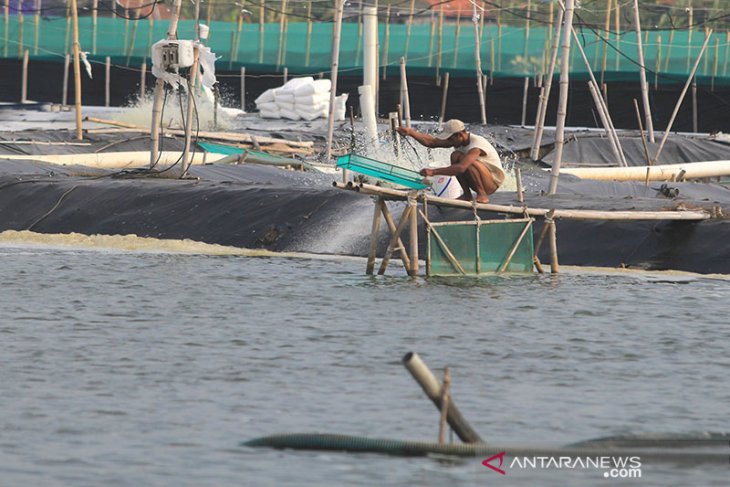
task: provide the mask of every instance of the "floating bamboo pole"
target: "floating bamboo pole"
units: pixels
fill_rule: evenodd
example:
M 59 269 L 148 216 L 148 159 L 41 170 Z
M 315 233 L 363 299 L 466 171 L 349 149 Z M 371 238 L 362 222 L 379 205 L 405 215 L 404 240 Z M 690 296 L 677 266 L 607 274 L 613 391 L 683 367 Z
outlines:
M 480 43 L 478 36 L 478 20 L 476 9 L 476 3 L 472 2 L 472 18 L 474 26 L 475 38 L 475 55 L 476 81 L 480 108 L 481 124 L 485 126 L 487 122 L 486 113 L 486 107 L 485 92 L 482 83 L 482 77 L 483 77 L 481 65 Z
M 446 109 L 450 75 L 449 72 L 445 72 L 444 81 L 442 85 L 442 93 L 441 106 L 439 118 L 438 123 L 438 130 L 441 130 L 445 119 L 445 115 Z
M 73 26 L 73 51 L 75 106 L 76 112 L 76 136 L 78 140 L 83 140 L 82 126 L 81 91 L 80 55 L 78 19 L 77 0 L 71 0 L 71 11 Z
M 440 409 L 441 401 L 441 386 L 436 378 L 417 353 L 413 352 L 409 352 L 403 358 L 403 364 L 420 386 L 429 399 Z M 465 419 L 460 412 L 452 398 L 447 413 L 447 421 L 454 432 L 464 443 L 483 443 L 482 438 L 478 434 Z
M 69 74 L 70 58 L 70 54 L 65 54 L 64 59 L 64 70 L 62 86 L 63 87 L 62 100 L 62 106 L 65 107 L 67 106 L 68 86 Z
M 240 67 L 240 97 L 241 103 L 240 101 L 241 110 L 244 111 L 246 107 L 245 92 L 246 94 L 245 87 L 246 67 Z
M 105 62 L 105 107 L 110 107 L 110 88 L 111 68 L 110 57 L 106 55 Z
M 558 50 L 560 43 L 560 30 L 563 17 L 563 10 L 559 8 L 558 13 L 557 22 L 554 29 L 553 40 L 553 45 L 550 63 L 547 74 L 545 85 L 540 97 L 535 125 L 535 129 L 531 154 L 533 161 L 538 159 L 540 146 L 544 128 L 544 123 L 553 80 Z
M 342 23 L 342 19 L 345 0 L 336 0 L 336 6 L 333 37 L 332 44 L 331 77 L 331 88 L 329 104 L 327 137 L 325 153 L 325 161 L 329 162 L 331 158 L 332 141 L 334 128 L 334 120 L 338 72 L 340 43 L 340 39 Z
M 654 157 L 654 164 L 658 161 L 659 156 L 667 139 L 668 135 L 671 130 L 673 123 L 678 112 L 687 90 L 691 82 L 695 79 L 694 76 L 700 61 L 704 53 L 710 39 L 712 31 L 709 31 L 702 46 L 700 53 L 686 82 L 675 106 L 666 129 L 664 132 L 661 142 Z M 694 108 L 694 112 L 696 115 L 696 96 L 693 101 Z M 697 132 L 697 127 L 695 126 L 693 131 Z M 693 91 L 695 91 L 693 83 Z
M 570 46 L 574 7 L 574 0 L 566 0 L 562 36 L 562 46 L 559 99 L 557 113 L 557 119 L 555 137 L 555 156 L 552 168 L 548 194 L 555 194 L 557 190 L 560 169 L 564 142 L 564 131 L 567 113 L 567 107 L 569 83 Z
M 634 0 L 634 17 L 637 39 L 637 48 L 640 80 L 644 113 L 646 120 L 646 127 L 649 139 L 650 142 L 655 143 L 654 135 L 653 124 L 649 99 L 648 87 L 646 77 L 645 66 L 641 35 L 641 27 L 640 22 L 638 0 Z
M 618 211 L 585 210 L 571 209 L 549 210 L 550 209 L 487 203 L 477 203 L 460 200 L 429 196 L 428 202 L 439 206 L 477 210 L 535 217 L 544 217 L 550 211 L 555 211 L 555 218 L 574 220 L 635 221 L 665 220 L 670 221 L 698 221 L 712 218 L 711 213 L 705 210 Z M 567 168 L 564 173 L 589 175 L 588 179 L 596 179 L 603 173 L 611 173 L 609 177 L 599 178 L 604 180 L 643 180 L 646 168 L 642 167 L 629 167 L 625 168 Z M 408 192 L 363 183 L 351 186 L 336 182 L 332 185 L 340 189 L 355 191 L 367 195 L 381 196 L 393 200 L 407 200 Z M 662 166 L 651 166 L 652 180 L 661 181 L 671 180 L 685 164 Z M 715 172 L 723 166 L 714 161 L 701 163 L 703 167 L 697 169 L 698 177 L 703 177 L 711 171 Z M 723 161 L 727 169 L 730 173 L 730 161 Z M 624 179 L 623 176 L 630 176 L 630 179 Z M 635 173 L 640 175 L 635 177 Z
M 34 19 L 34 55 L 38 55 L 39 41 L 40 24 L 41 10 L 41 0 L 35 0 L 35 4 L 34 6 L 35 10 Z
M 29 56 L 29 52 L 26 48 L 24 51 L 22 62 L 21 85 L 21 103 L 27 103 L 28 81 L 28 68 Z
M 92 54 L 96 55 L 97 51 L 97 28 L 98 6 L 98 0 L 93 0 L 92 3 Z
M 312 8 L 312 0 L 307 0 L 307 33 L 305 51 L 305 66 L 308 67 L 310 63 L 311 42 L 312 30 L 313 25 L 311 12 Z

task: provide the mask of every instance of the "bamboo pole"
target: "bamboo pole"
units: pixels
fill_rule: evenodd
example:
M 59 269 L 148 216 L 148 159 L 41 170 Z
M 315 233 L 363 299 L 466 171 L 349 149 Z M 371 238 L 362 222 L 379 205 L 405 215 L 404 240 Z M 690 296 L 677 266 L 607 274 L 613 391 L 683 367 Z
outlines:
M 529 77 L 524 77 L 523 88 L 522 108 L 521 117 L 521 126 L 525 128 L 527 112 L 527 107 L 529 88 Z
M 238 15 L 237 21 L 237 25 L 234 38 L 235 38 L 235 45 L 233 49 L 232 55 L 230 57 L 229 69 L 231 69 L 231 64 L 238 61 L 238 55 L 240 48 L 240 44 L 243 27 L 244 12 L 242 8 Z
M 374 271 L 378 242 L 378 238 L 380 230 L 381 217 L 382 213 L 382 208 L 385 204 L 383 197 L 378 197 L 376 201 L 371 231 L 370 243 L 366 267 L 366 275 L 372 275 Z
M 493 75 L 495 71 L 496 64 L 495 63 L 495 51 L 494 40 L 491 36 L 489 40 L 490 50 L 490 68 L 489 73 Z
M 655 92 L 658 88 L 658 78 L 659 72 L 661 68 L 661 56 L 662 40 L 661 35 L 657 35 L 657 49 L 655 62 L 654 85 Z
M 261 0 L 259 11 L 259 55 L 258 60 L 259 64 L 263 63 L 264 54 L 265 32 L 265 8 L 264 10 L 265 2 Z
M 550 262 L 551 272 L 554 274 L 559 273 L 559 265 L 557 249 L 556 226 L 554 219 L 551 219 L 548 224 L 549 224 L 549 228 L 548 233 L 550 252 L 551 258 Z
M 62 101 L 62 106 L 65 107 L 67 106 L 68 86 L 69 74 L 70 58 L 70 54 L 65 54 L 64 59 L 64 70 L 62 86 L 63 86 Z
M 22 58 L 23 53 L 25 49 L 24 40 L 24 16 L 21 9 L 18 13 L 18 57 Z
M 135 20 L 133 24 L 130 41 L 127 53 L 126 66 L 129 66 L 131 61 L 131 57 L 134 51 L 136 40 L 137 29 L 139 24 L 139 9 L 135 9 Z
M 607 42 L 603 42 L 603 52 L 601 68 L 600 83 L 602 85 L 604 84 L 605 74 L 607 62 L 607 58 L 608 46 Z M 606 37 L 608 38 L 608 33 L 610 29 L 611 13 L 612 9 L 612 0 L 607 0 L 607 7 L 605 21 L 605 25 L 604 32 L 606 32 Z
M 620 63 L 621 59 L 620 50 L 621 37 L 620 24 L 620 10 L 621 6 L 618 0 L 615 3 L 615 41 L 617 54 L 616 55 L 615 70 L 618 71 L 620 70 Z
M 461 17 L 461 9 L 458 9 L 457 20 L 455 31 L 455 44 L 453 57 L 452 68 L 456 68 L 458 64 L 459 44 L 460 37 Z
M 439 425 L 438 444 L 445 444 L 445 438 L 447 419 L 447 415 L 449 406 L 451 379 L 451 375 L 449 367 L 444 368 L 444 376 L 441 391 L 440 410 L 441 412 Z
M 446 71 L 442 88 L 442 95 L 440 113 L 438 123 L 438 130 L 441 130 L 445 119 L 445 114 L 446 110 L 448 91 L 450 74 Z
M 693 10 L 692 3 L 690 0 L 690 5 L 686 10 L 688 14 L 688 41 L 686 63 L 686 69 L 689 70 L 690 66 L 691 53 L 692 49 L 692 44 L 693 22 Z
M 342 23 L 342 19 L 345 0 L 336 0 L 336 8 L 332 46 L 331 77 L 331 87 L 328 120 L 328 124 L 327 139 L 325 153 L 325 161 L 329 162 L 331 158 L 332 141 L 334 128 L 334 119 L 338 72 L 340 43 L 340 39 Z
M 246 68 L 241 66 L 240 71 L 240 98 L 241 102 L 240 105 L 242 111 L 245 111 L 246 105 L 246 99 L 245 93 L 246 95 L 245 86 Z
M 146 57 L 141 64 L 140 85 L 140 98 L 142 101 L 145 97 L 146 89 L 146 82 L 147 66 Z
M 435 33 L 436 26 L 434 10 L 432 8 L 431 13 L 430 32 L 429 39 L 428 62 L 428 67 L 431 67 L 433 64 L 433 53 Z
M 34 5 L 35 9 L 34 20 L 34 55 L 38 55 L 39 41 L 40 24 L 41 10 L 41 0 L 36 0 Z
M 700 53 L 686 82 L 675 106 L 666 129 L 664 132 L 662 139 L 656 154 L 654 158 L 655 165 L 662 150 L 685 95 L 690 83 L 694 80 L 695 73 L 711 37 L 712 31 L 709 31 L 702 46 Z M 693 109 L 694 115 L 696 115 L 696 96 L 693 96 Z M 693 118 L 694 130 L 697 133 L 696 118 Z M 693 95 L 696 93 L 696 86 L 693 82 Z
M 497 10 L 497 67 L 497 71 L 501 71 L 501 63 L 502 57 L 501 53 L 502 41 L 502 30 L 501 13 L 502 9 L 501 8 Z M 492 77 L 494 76 L 492 73 Z
M 644 113 L 646 121 L 646 127 L 650 142 L 654 143 L 655 142 L 651 109 L 649 101 L 648 87 L 646 77 L 644 57 L 642 44 L 638 0 L 633 0 L 634 4 L 634 17 L 637 39 L 637 48 L 640 80 Z
M 406 61 L 405 57 L 401 57 L 400 62 L 400 74 L 401 78 L 400 83 L 400 100 L 403 107 L 405 126 L 410 127 L 411 125 L 411 120 L 410 105 L 409 94 L 406 70 Z
M 28 69 L 29 55 L 29 51 L 26 49 L 23 54 L 22 66 L 21 81 L 21 103 L 27 103 L 28 81 Z
M 208 0 L 207 4 L 206 15 L 206 22 L 208 26 L 210 26 L 212 17 L 213 9 L 213 7 L 215 0 Z M 150 17 L 151 19 L 151 14 Z
M 388 209 L 387 204 L 384 204 L 381 208 L 383 216 L 385 220 L 391 235 L 395 233 L 397 229 L 396 225 L 391 214 Z M 399 237 L 397 241 L 397 245 L 400 255 L 401 259 L 406 269 L 409 269 L 411 265 L 409 257 L 405 246 Z
M 436 378 L 428 367 L 422 360 L 418 354 L 414 352 L 409 352 L 402 359 L 404 365 L 421 387 L 425 394 L 436 406 L 440 411 L 441 399 L 441 386 Z M 451 428 L 462 441 L 466 443 L 483 443 L 482 438 L 478 434 L 465 419 L 460 412 L 452 398 L 447 413 L 447 421 Z
M 74 75 L 76 122 L 76 136 L 78 140 L 83 140 L 82 125 L 81 91 L 80 55 L 78 19 L 77 0 L 71 0 L 71 9 L 73 25 L 73 53 Z
M 233 66 L 236 41 L 236 33 L 235 29 L 231 29 L 230 47 L 229 60 L 228 69 L 231 70 Z
M 284 33 L 282 53 L 282 64 L 286 64 L 287 55 L 288 51 L 288 36 L 289 16 L 288 12 L 285 16 L 284 25 Z
M 544 123 L 546 115 L 557 58 L 558 48 L 560 44 L 560 30 L 563 17 L 563 10 L 558 8 L 557 21 L 554 28 L 553 41 L 553 45 L 550 63 L 543 91 L 541 92 L 535 124 L 535 129 L 531 154 L 532 160 L 537 160 L 539 155 L 539 150 L 544 129 Z
M 390 32 L 391 10 L 391 5 L 388 5 L 387 10 L 386 17 L 385 34 L 383 50 L 383 58 L 382 62 L 383 68 L 382 79 L 385 80 L 387 79 L 388 58 L 389 52 Z
M 715 35 L 715 49 L 713 63 L 713 68 L 711 82 L 711 91 L 714 91 L 715 80 L 717 76 L 718 72 L 719 47 L 719 36 Z
M 480 43 L 483 42 L 483 35 L 484 31 L 485 17 L 484 13 L 486 10 L 486 4 L 484 0 L 482 0 L 481 3 L 481 11 L 479 14 L 479 39 Z
M 406 37 L 403 56 L 407 59 L 409 50 L 413 21 L 415 5 L 415 0 L 410 0 L 409 15 L 407 23 L 407 28 Z
M 92 54 L 96 55 L 97 51 L 97 28 L 98 6 L 98 0 L 93 0 L 92 3 Z
M 359 0 L 358 25 L 358 36 L 357 40 L 355 57 L 354 61 L 356 66 L 358 66 L 362 47 L 363 37 L 364 14 L 363 11 L 363 0 Z
M 618 166 L 627 166 L 622 161 L 620 150 L 616 144 L 617 140 L 614 138 L 614 134 L 610 129 L 610 125 L 607 119 L 606 113 L 603 109 L 598 91 L 592 81 L 588 81 L 589 90 L 594 100 L 599 117 L 606 131 L 606 134 Z
M 105 61 L 105 107 L 110 107 L 110 81 L 111 75 L 110 71 L 111 65 L 109 56 L 106 56 Z
M 406 226 L 410 221 L 410 213 L 416 209 L 408 203 L 403 211 L 395 231 L 392 233 L 390 241 L 378 271 L 378 275 L 384 275 L 388 266 L 388 265 L 402 233 Z M 407 272 L 410 274 L 410 268 L 406 267 Z
M 692 79 L 692 116 L 693 132 L 698 134 L 698 111 L 697 92 L 697 88 L 696 79 Z
M 287 0 L 282 0 L 279 27 L 278 52 L 277 53 L 277 64 L 276 69 L 278 70 L 282 63 L 282 57 L 283 53 L 284 45 L 285 20 L 287 15 Z
M 442 59 L 443 39 L 444 8 L 444 4 L 440 3 L 439 15 L 438 20 L 438 32 L 436 54 L 436 78 L 439 79 Z
M 185 127 L 184 146 L 182 158 L 181 177 L 186 177 L 191 160 L 190 157 L 190 148 L 192 136 L 192 125 L 194 113 L 195 103 L 194 99 L 199 65 L 199 48 L 195 45 L 193 52 L 193 63 L 190 69 L 187 91 L 187 112 L 185 120 Z M 200 0 L 195 3 L 198 5 Z
M 573 0 L 566 0 L 565 8 L 564 23 L 562 34 L 562 46 L 559 99 L 558 105 L 555 138 L 555 156 L 552 168 L 548 194 L 555 194 L 557 190 L 560 168 L 564 143 L 564 132 L 567 109 L 569 79 L 570 46 L 574 7 Z
M 730 31 L 729 29 L 726 33 L 725 54 L 725 58 L 723 64 L 723 76 L 727 76 L 728 66 L 728 58 L 729 58 L 728 54 L 730 51 Z
M 648 150 L 646 139 L 643 128 L 643 124 L 641 118 L 641 116 L 637 100 L 633 99 L 635 110 L 636 115 L 643 147 L 644 151 L 645 159 L 647 166 L 651 165 L 651 161 Z
M 520 168 L 515 168 L 515 176 L 517 188 L 516 190 L 518 202 L 523 203 L 524 201 L 524 190 L 522 181 L 521 170 Z
M 671 58 L 671 54 L 673 45 L 673 41 L 676 30 L 671 30 L 670 32 L 667 51 L 667 54 L 665 58 L 664 67 L 664 71 L 667 72 L 669 71 L 669 65 Z
M 474 26 L 475 38 L 475 57 L 476 77 L 476 81 L 479 100 L 481 121 L 482 125 L 486 125 L 487 122 L 486 113 L 485 93 L 482 84 L 482 72 L 481 63 L 480 44 L 478 36 L 478 19 L 476 7 L 476 3 L 472 2 L 472 18 Z
M 417 201 L 416 201 L 415 196 L 409 199 L 408 204 L 411 209 L 409 215 L 410 226 L 409 244 L 410 250 L 409 254 L 410 260 L 410 264 L 408 274 L 412 277 L 418 276 L 419 270 L 418 232 L 417 221 L 418 214 L 416 210 Z
M 500 267 L 497 272 L 499 274 L 503 273 L 507 268 L 511 262 L 520 244 L 523 240 L 528 231 L 532 228 L 533 219 L 529 218 L 522 230 L 520 234 L 513 244 L 511 248 L 504 261 Z
M 704 56 L 703 70 L 702 74 L 707 77 L 708 71 L 708 56 Z M 705 27 L 705 35 L 708 36 L 710 31 L 708 27 Z
M 153 35 L 154 21 L 152 16 L 151 14 L 147 17 L 148 23 L 148 29 L 147 44 L 146 53 L 151 53 L 152 47 Z
M 311 40 L 312 32 L 312 18 L 311 14 L 312 6 L 312 0 L 307 0 L 307 31 L 305 51 L 305 66 L 308 67 L 310 63 Z
M 288 67 L 284 67 L 283 70 L 283 82 L 285 85 L 288 81 L 288 75 L 289 75 L 288 71 Z
M 6 59 L 8 56 L 8 43 L 9 37 L 8 33 L 9 27 L 9 0 L 4 0 L 4 24 L 3 47 L 3 55 Z

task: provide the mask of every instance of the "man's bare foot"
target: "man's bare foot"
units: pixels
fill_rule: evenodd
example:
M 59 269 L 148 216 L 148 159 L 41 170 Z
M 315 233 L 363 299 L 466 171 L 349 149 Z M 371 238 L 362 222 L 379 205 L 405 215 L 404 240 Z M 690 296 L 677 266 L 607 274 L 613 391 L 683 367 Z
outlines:
M 489 202 L 489 197 L 485 195 L 483 196 L 478 195 L 476 199 L 476 202 L 479 203 L 485 203 L 485 204 Z
M 459 197 L 456 199 L 470 202 L 472 201 L 472 196 L 473 195 L 464 193 Z

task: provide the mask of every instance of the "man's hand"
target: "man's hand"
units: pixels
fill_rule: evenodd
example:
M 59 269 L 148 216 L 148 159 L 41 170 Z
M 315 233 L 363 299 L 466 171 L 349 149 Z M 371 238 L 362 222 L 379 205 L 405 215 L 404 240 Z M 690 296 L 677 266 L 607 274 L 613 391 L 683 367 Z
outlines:
M 405 126 L 399 126 L 395 128 L 397 129 L 396 130 L 400 135 L 405 136 L 410 136 L 413 129 L 409 127 Z
M 420 171 L 420 175 L 427 177 L 430 177 L 434 175 L 434 171 L 433 169 L 425 168 Z

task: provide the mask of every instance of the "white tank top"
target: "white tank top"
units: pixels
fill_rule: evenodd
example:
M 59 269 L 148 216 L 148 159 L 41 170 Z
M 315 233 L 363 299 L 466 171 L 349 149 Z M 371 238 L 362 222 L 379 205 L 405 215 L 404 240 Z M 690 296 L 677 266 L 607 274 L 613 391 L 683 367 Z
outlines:
M 470 133 L 469 145 L 454 149 L 465 154 L 474 148 L 479 148 L 483 154 L 477 160 L 486 166 L 490 171 L 496 183 L 499 185 L 503 184 L 506 175 L 500 160 L 499 154 L 496 150 L 484 137 Z

